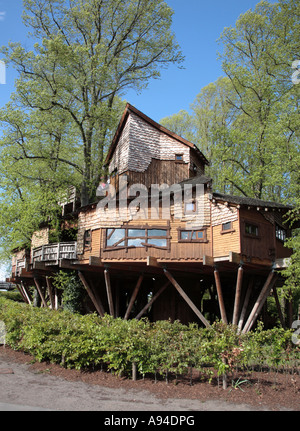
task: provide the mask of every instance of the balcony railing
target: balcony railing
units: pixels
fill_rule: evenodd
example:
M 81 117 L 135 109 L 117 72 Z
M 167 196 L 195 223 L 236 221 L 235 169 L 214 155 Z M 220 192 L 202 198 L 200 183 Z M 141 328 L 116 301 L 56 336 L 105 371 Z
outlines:
M 15 270 L 15 274 L 13 275 L 17 276 L 20 276 L 22 269 L 24 269 L 26 268 L 26 264 L 27 260 L 25 256 L 24 258 L 20 259 L 19 258 L 16 262 Z
M 37 262 L 45 262 L 49 264 L 54 264 L 58 263 L 58 261 L 62 259 L 75 260 L 76 256 L 77 242 L 63 242 L 59 243 L 43 245 L 32 250 L 32 263 Z

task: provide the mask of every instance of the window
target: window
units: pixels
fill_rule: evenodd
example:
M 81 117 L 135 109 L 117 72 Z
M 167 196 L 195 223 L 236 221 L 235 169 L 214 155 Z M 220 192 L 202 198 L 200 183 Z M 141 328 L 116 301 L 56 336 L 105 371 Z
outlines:
M 175 154 L 175 160 L 178 161 L 183 161 L 183 154 Z
M 286 231 L 285 229 L 278 225 L 276 225 L 275 228 L 275 232 L 276 238 L 282 241 L 285 241 L 286 239 Z
M 226 222 L 222 224 L 221 234 L 226 233 L 234 231 L 233 227 L 232 222 Z
M 258 226 L 253 224 L 247 223 L 245 225 L 245 233 L 252 236 L 257 237 L 258 235 Z
M 84 232 L 84 249 L 90 249 L 91 247 L 91 230 L 89 229 Z
M 185 214 L 188 214 L 196 211 L 196 203 L 194 202 L 190 202 L 192 203 L 186 203 L 185 206 Z
M 187 230 L 179 229 L 179 242 L 207 242 L 206 234 L 206 230 Z
M 111 228 L 106 230 L 106 250 L 119 249 L 123 248 L 128 249 L 128 248 L 145 247 L 153 247 L 157 248 L 168 249 L 169 245 L 169 229 L 155 228 L 144 228 L 127 227 L 123 228 Z

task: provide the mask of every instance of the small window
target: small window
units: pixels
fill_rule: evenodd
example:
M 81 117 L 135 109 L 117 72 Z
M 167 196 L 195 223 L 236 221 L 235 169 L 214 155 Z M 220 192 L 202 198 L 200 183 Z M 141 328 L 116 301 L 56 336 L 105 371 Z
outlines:
M 252 236 L 256 236 L 257 238 L 258 234 L 258 227 L 259 226 L 255 225 L 249 223 L 246 223 L 245 226 L 245 233 Z
M 206 242 L 206 230 L 179 230 L 179 241 L 184 242 Z
M 196 211 L 196 203 L 194 202 L 190 202 L 192 203 L 186 203 L 185 206 L 185 214 L 188 214 Z
M 178 161 L 183 161 L 183 154 L 175 154 L 175 160 Z
M 223 223 L 222 226 L 222 231 L 227 231 L 232 229 L 232 222 L 225 222 L 227 223 Z
M 89 249 L 91 246 L 91 230 L 89 229 L 84 232 L 84 249 Z
M 275 229 L 276 238 L 282 241 L 285 241 L 286 239 L 286 231 L 285 229 L 278 225 L 277 226 L 276 224 Z

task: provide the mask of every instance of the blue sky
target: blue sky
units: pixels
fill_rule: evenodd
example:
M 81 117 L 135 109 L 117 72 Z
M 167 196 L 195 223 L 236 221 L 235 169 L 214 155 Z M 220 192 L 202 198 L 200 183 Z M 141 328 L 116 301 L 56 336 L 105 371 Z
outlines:
M 202 88 L 222 75 L 221 62 L 217 58 L 217 51 L 222 48 L 218 45 L 217 40 L 225 27 L 234 26 L 239 15 L 254 7 L 260 1 L 256 0 L 166 0 L 174 11 L 173 22 L 173 28 L 178 42 L 186 58 L 184 64 L 185 69 L 181 70 L 173 66 L 163 71 L 160 80 L 154 80 L 150 82 L 148 88 L 138 95 L 131 90 L 124 98 L 150 117 L 157 121 L 164 117 L 177 113 L 181 109 L 188 110 L 190 105 Z M 11 41 L 20 41 L 28 46 L 33 42 L 26 37 L 28 29 L 22 23 L 21 17 L 22 11 L 22 0 L 0 0 L 0 45 L 4 45 Z M 4 105 L 9 99 L 10 94 L 13 90 L 14 80 L 17 74 L 12 70 L 8 69 L 6 75 L 6 85 L 0 85 L 0 106 Z
M 178 42 L 186 58 L 184 64 L 185 69 L 179 69 L 175 66 L 162 71 L 161 80 L 154 80 L 150 82 L 148 88 L 138 95 L 131 90 L 124 98 L 138 109 L 158 122 L 164 117 L 172 115 L 182 109 L 189 110 L 189 106 L 203 87 L 214 81 L 223 74 L 221 67 L 221 63 L 217 58 L 217 53 L 221 48 L 217 42 L 225 26 L 234 26 L 240 14 L 255 8 L 259 0 L 166 0 L 174 11 L 173 22 L 173 28 Z M 0 46 L 5 45 L 10 41 L 16 42 L 20 41 L 26 46 L 30 46 L 33 42 L 26 37 L 28 30 L 22 23 L 22 0 L 0 0 Z M 9 100 L 10 95 L 14 88 L 15 72 L 8 67 L 6 74 L 6 85 L 0 85 L 0 107 L 4 106 Z M 0 266 L 0 280 L 4 278 L 3 270 Z

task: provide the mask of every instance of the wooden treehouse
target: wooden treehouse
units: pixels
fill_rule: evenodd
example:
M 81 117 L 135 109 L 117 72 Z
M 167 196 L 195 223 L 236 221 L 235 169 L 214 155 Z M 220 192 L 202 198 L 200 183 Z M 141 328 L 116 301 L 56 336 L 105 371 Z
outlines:
M 25 301 L 30 302 L 28 286 L 35 285 L 43 303 L 47 307 L 47 295 L 53 308 L 57 306 L 57 297 L 51 285 L 51 275 L 62 268 L 76 270 L 90 298 L 93 309 L 102 316 L 106 313 L 126 319 L 147 316 L 150 320 L 177 319 L 184 323 L 195 321 L 202 325 L 208 326 L 219 317 L 225 322 L 232 322 L 245 332 L 252 328 L 257 318 L 263 311 L 268 295 L 274 294 L 282 324 L 283 318 L 278 300 L 276 288 L 283 283 L 278 271 L 287 265 L 291 251 L 283 246 L 284 241 L 291 233 L 283 218 L 290 208 L 281 204 L 244 197 L 231 196 L 213 192 L 212 180 L 204 175 L 208 161 L 195 145 L 171 132 L 128 104 L 125 110 L 107 155 L 106 161 L 108 176 L 98 187 L 99 201 L 76 210 L 74 203 L 64 206 L 64 211 L 76 211 L 78 232 L 77 241 L 49 244 L 49 230 L 45 227 L 33 235 L 31 251 L 20 250 L 13 255 L 13 268 L 11 281 L 17 283 Z

